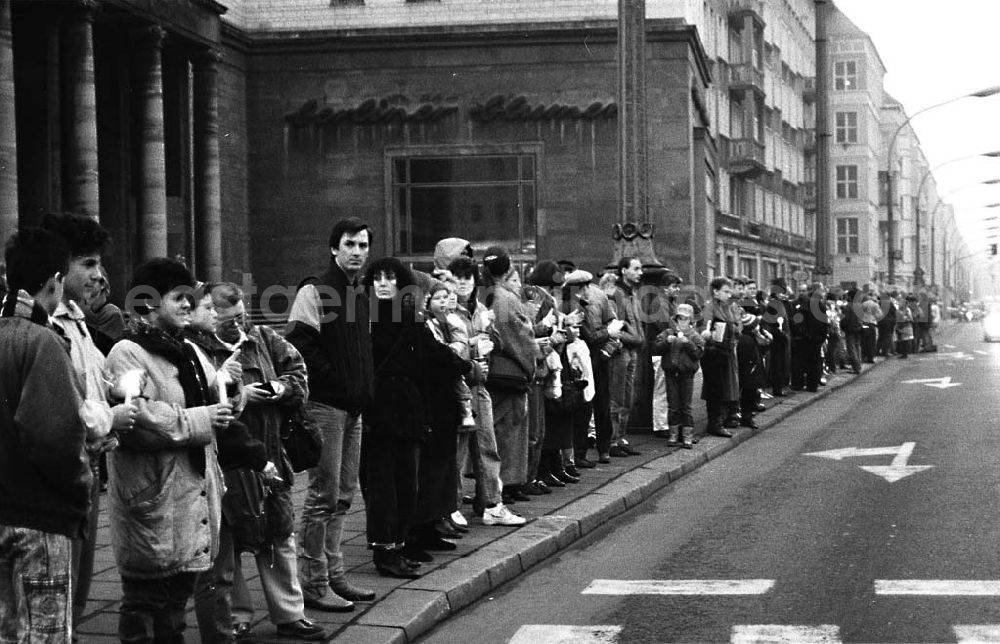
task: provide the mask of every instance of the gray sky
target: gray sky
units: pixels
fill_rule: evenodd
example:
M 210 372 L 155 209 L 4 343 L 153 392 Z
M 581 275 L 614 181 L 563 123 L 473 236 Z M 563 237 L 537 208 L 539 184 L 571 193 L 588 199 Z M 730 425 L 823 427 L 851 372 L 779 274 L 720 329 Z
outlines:
M 833 0 L 838 8 L 871 37 L 886 67 L 885 89 L 904 105 L 908 116 L 927 106 L 1000 84 L 1000 0 Z M 930 164 L 934 166 L 962 157 L 1000 149 L 1000 99 L 999 95 L 984 99 L 970 98 L 917 115 L 911 122 Z M 962 229 L 972 231 L 983 218 L 1000 213 L 1000 208 L 985 210 L 979 206 L 1000 201 L 1000 185 L 963 187 L 976 182 L 1000 177 L 1000 159 L 976 158 L 948 163 L 934 172 L 941 195 L 956 190 L 945 200 L 954 204 Z

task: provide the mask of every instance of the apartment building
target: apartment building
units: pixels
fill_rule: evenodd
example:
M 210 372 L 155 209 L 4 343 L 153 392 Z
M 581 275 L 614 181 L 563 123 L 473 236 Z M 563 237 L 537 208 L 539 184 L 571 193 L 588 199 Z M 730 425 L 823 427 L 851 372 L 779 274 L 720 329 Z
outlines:
M 846 286 L 859 286 L 884 279 L 886 264 L 884 254 L 887 236 L 885 225 L 880 227 L 880 206 L 885 204 L 886 135 L 884 128 L 900 125 L 905 116 L 898 120 L 887 118 L 887 114 L 903 112 L 897 102 L 891 107 L 887 105 L 883 82 L 886 69 L 871 38 L 832 5 L 827 21 L 830 80 L 828 89 L 830 136 L 829 148 L 831 237 L 832 283 Z M 912 131 L 898 137 L 895 146 L 895 158 L 901 161 L 911 154 Z M 896 217 L 904 217 L 900 208 Z
M 733 0 L 709 7 L 704 25 L 706 46 L 714 62 L 712 95 L 714 136 L 721 146 L 715 214 L 715 271 L 720 274 L 749 276 L 763 283 L 780 276 L 794 281 L 811 279 L 814 261 L 815 213 L 815 96 L 814 9 L 811 0 L 771 0 L 767 2 Z

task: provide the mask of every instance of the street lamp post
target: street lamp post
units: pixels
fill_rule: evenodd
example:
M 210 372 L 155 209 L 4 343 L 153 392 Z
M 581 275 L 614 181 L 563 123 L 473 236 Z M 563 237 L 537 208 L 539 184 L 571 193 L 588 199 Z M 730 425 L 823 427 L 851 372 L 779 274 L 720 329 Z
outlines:
M 936 242 L 937 238 L 936 231 L 936 217 L 938 209 L 944 204 L 946 198 L 955 193 L 975 186 L 1000 184 L 1000 178 L 997 178 L 966 184 L 953 189 L 938 197 L 934 206 L 930 211 L 931 240 L 930 259 L 930 278 L 932 286 L 936 284 L 936 269 L 937 263 Z M 943 241 L 946 247 L 947 241 L 947 237 Z M 953 214 L 949 219 L 953 222 Z M 945 263 L 948 259 L 945 257 Z
M 923 276 L 924 272 L 921 265 L 920 225 L 920 199 L 927 180 L 933 172 L 946 165 L 976 157 L 1000 158 L 1000 150 L 983 153 L 978 153 L 944 161 L 925 171 L 919 183 L 916 193 L 917 198 L 915 212 L 915 254 L 914 285 L 919 286 L 923 284 Z
M 887 197 L 887 227 L 889 251 L 887 260 L 888 280 L 890 284 L 895 283 L 895 242 L 893 178 L 893 152 L 895 143 L 899 134 L 914 117 L 931 110 L 967 98 L 983 98 L 1000 94 L 1000 86 L 994 86 L 975 92 L 967 94 L 920 109 L 905 119 L 896 129 L 890 138 L 887 151 L 886 181 Z

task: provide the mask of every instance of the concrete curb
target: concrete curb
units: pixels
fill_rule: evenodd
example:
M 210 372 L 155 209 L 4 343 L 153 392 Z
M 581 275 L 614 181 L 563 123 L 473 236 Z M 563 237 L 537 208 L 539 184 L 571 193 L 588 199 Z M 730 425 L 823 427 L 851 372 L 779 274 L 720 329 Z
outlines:
M 774 405 L 758 429 L 741 428 L 734 430 L 732 438 L 702 440 L 691 450 L 677 450 L 628 470 L 600 487 L 558 509 L 558 513 L 542 516 L 508 535 L 394 590 L 376 604 L 356 622 L 339 631 L 334 639 L 359 644 L 409 644 L 452 615 L 613 519 L 642 503 L 663 487 L 726 453 L 740 444 L 855 381 L 886 361 L 865 367 L 859 376 L 833 382 L 806 398 L 794 397 Z

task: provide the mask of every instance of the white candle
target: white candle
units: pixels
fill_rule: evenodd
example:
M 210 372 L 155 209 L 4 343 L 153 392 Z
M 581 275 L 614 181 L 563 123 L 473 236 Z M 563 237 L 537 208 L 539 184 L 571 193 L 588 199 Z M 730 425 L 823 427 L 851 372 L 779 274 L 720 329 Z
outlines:
M 139 369 L 133 369 L 122 374 L 119 381 L 119 386 L 125 394 L 125 405 L 131 404 L 132 400 L 140 395 L 141 391 L 141 383 L 143 371 Z
M 216 383 L 217 382 L 219 402 L 221 404 L 228 404 L 227 385 L 229 381 L 229 377 L 228 372 L 224 369 L 220 369 L 217 373 Z

